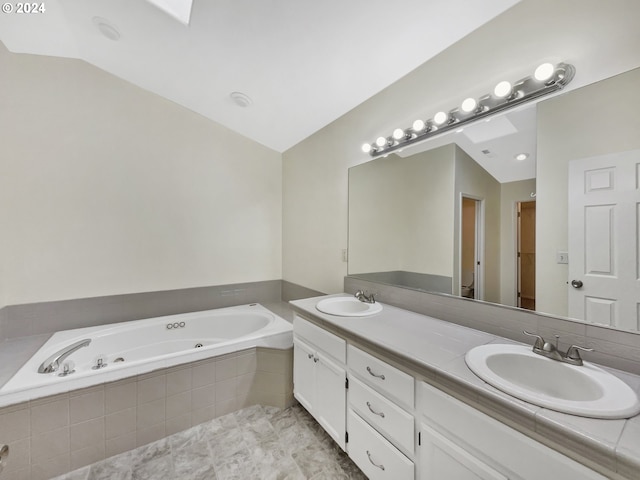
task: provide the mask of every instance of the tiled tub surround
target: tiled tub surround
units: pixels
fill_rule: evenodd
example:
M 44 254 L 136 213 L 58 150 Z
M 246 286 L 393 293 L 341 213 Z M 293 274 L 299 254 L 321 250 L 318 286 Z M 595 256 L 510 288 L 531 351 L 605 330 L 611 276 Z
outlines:
M 254 347 L 263 347 L 283 349 L 292 347 L 292 328 L 290 323 L 259 304 L 251 304 L 154 318 L 57 332 L 50 339 L 0 390 L 0 407 L 29 400 L 70 391 L 182 364 L 197 361 Z M 74 374 L 62 377 L 56 372 L 46 374 L 38 373 L 39 367 L 51 356 L 69 346 L 81 344 L 86 341 L 90 342 L 67 358 L 75 363 Z M 96 369 L 95 365 L 97 357 L 103 358 L 105 368 Z
M 321 293 L 286 281 L 275 280 L 269 281 L 121 295 L 7 306 L 0 309 L 0 386 L 4 385 L 56 331 L 87 327 L 175 314 L 221 308 L 255 302 L 259 303 L 286 320 L 292 321 L 291 307 L 284 302 L 289 300 L 321 295 Z
M 552 411 L 521 401 L 503 393 L 483 382 L 468 369 L 464 360 L 465 353 L 475 346 L 488 343 L 514 343 L 508 339 L 493 332 L 487 333 L 385 304 L 382 312 L 371 317 L 337 317 L 320 313 L 315 306 L 320 297 L 290 302 L 295 310 L 305 318 L 348 340 L 361 349 L 380 356 L 393 365 L 421 380 L 431 384 L 496 419 L 611 478 L 640 479 L 640 416 L 625 420 L 605 420 L 584 418 Z M 640 395 L 640 376 L 611 369 L 610 371 L 627 383 Z
M 47 397 L 0 409 L 0 443 L 9 444 L 11 451 L 6 467 L 0 475 L 0 480 L 34 480 L 47 479 L 149 443 L 248 406 L 258 404 L 284 408 L 292 404 L 292 349 L 282 350 L 256 348 L 176 367 L 159 370 L 151 373 L 64 394 Z

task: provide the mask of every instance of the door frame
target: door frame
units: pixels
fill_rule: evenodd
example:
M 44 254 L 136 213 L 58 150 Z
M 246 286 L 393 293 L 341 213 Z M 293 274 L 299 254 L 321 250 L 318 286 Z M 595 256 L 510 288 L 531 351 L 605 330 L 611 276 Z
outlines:
M 459 227 L 458 250 L 458 279 L 456 289 L 458 296 L 461 296 L 462 264 L 463 212 L 463 199 L 468 199 L 474 201 L 476 206 L 475 211 L 475 228 L 474 291 L 474 299 L 479 300 L 484 300 L 484 277 L 485 271 L 484 267 L 485 259 L 485 199 L 478 196 L 460 192 L 459 205 Z

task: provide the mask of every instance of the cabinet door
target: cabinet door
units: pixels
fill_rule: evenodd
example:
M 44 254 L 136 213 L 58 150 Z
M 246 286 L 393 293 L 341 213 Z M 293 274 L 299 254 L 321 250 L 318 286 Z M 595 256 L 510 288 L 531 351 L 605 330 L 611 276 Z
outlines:
M 317 352 L 316 356 L 320 359 L 316 364 L 316 399 L 314 416 L 332 438 L 333 438 L 344 451 L 345 448 L 346 416 L 346 390 L 345 386 L 346 378 L 346 373 L 345 369 L 329 359 L 321 352 Z
M 421 427 L 420 468 L 419 480 L 441 480 L 445 479 L 466 480 L 508 480 L 508 478 L 487 465 L 439 433 L 423 423 Z
M 304 342 L 297 338 L 294 338 L 294 370 L 293 374 L 294 388 L 294 396 L 302 405 L 306 410 L 315 415 L 314 410 L 316 399 L 316 370 L 315 366 L 318 360 L 314 350 Z

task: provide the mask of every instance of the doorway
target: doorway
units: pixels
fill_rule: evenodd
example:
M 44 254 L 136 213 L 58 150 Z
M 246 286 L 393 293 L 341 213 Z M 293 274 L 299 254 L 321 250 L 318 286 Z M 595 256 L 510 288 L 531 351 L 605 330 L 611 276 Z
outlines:
M 525 201 L 516 203 L 517 219 L 517 257 L 516 261 L 517 269 L 517 303 L 518 307 L 530 310 L 535 310 L 535 264 L 536 260 L 535 245 L 535 235 L 536 201 Z
M 463 196 L 461 204 L 461 237 L 460 260 L 460 296 L 475 299 L 482 299 L 481 281 L 482 277 L 481 273 L 482 261 L 481 263 L 482 243 L 482 200 Z

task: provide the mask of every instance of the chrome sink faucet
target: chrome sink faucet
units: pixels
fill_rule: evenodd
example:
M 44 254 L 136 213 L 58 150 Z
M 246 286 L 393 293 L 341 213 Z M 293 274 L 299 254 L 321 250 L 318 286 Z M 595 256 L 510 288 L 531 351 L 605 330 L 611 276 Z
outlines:
M 595 349 L 583 347 L 578 345 L 571 345 L 565 354 L 561 353 L 558 349 L 558 342 L 559 336 L 556 335 L 556 343 L 555 345 L 545 340 L 542 336 L 522 330 L 524 334 L 536 338 L 533 348 L 533 352 L 551 359 L 579 366 L 584 364 L 579 352 L 584 351 L 591 352 Z
M 57 371 L 64 359 L 79 349 L 83 347 L 87 346 L 91 343 L 91 339 L 83 339 L 53 354 L 42 363 L 38 369 L 38 373 L 51 373 Z
M 366 294 L 366 291 L 360 290 L 358 290 L 354 295 L 358 300 L 364 303 L 374 304 L 375 302 L 375 297 L 373 293 L 369 295 Z

